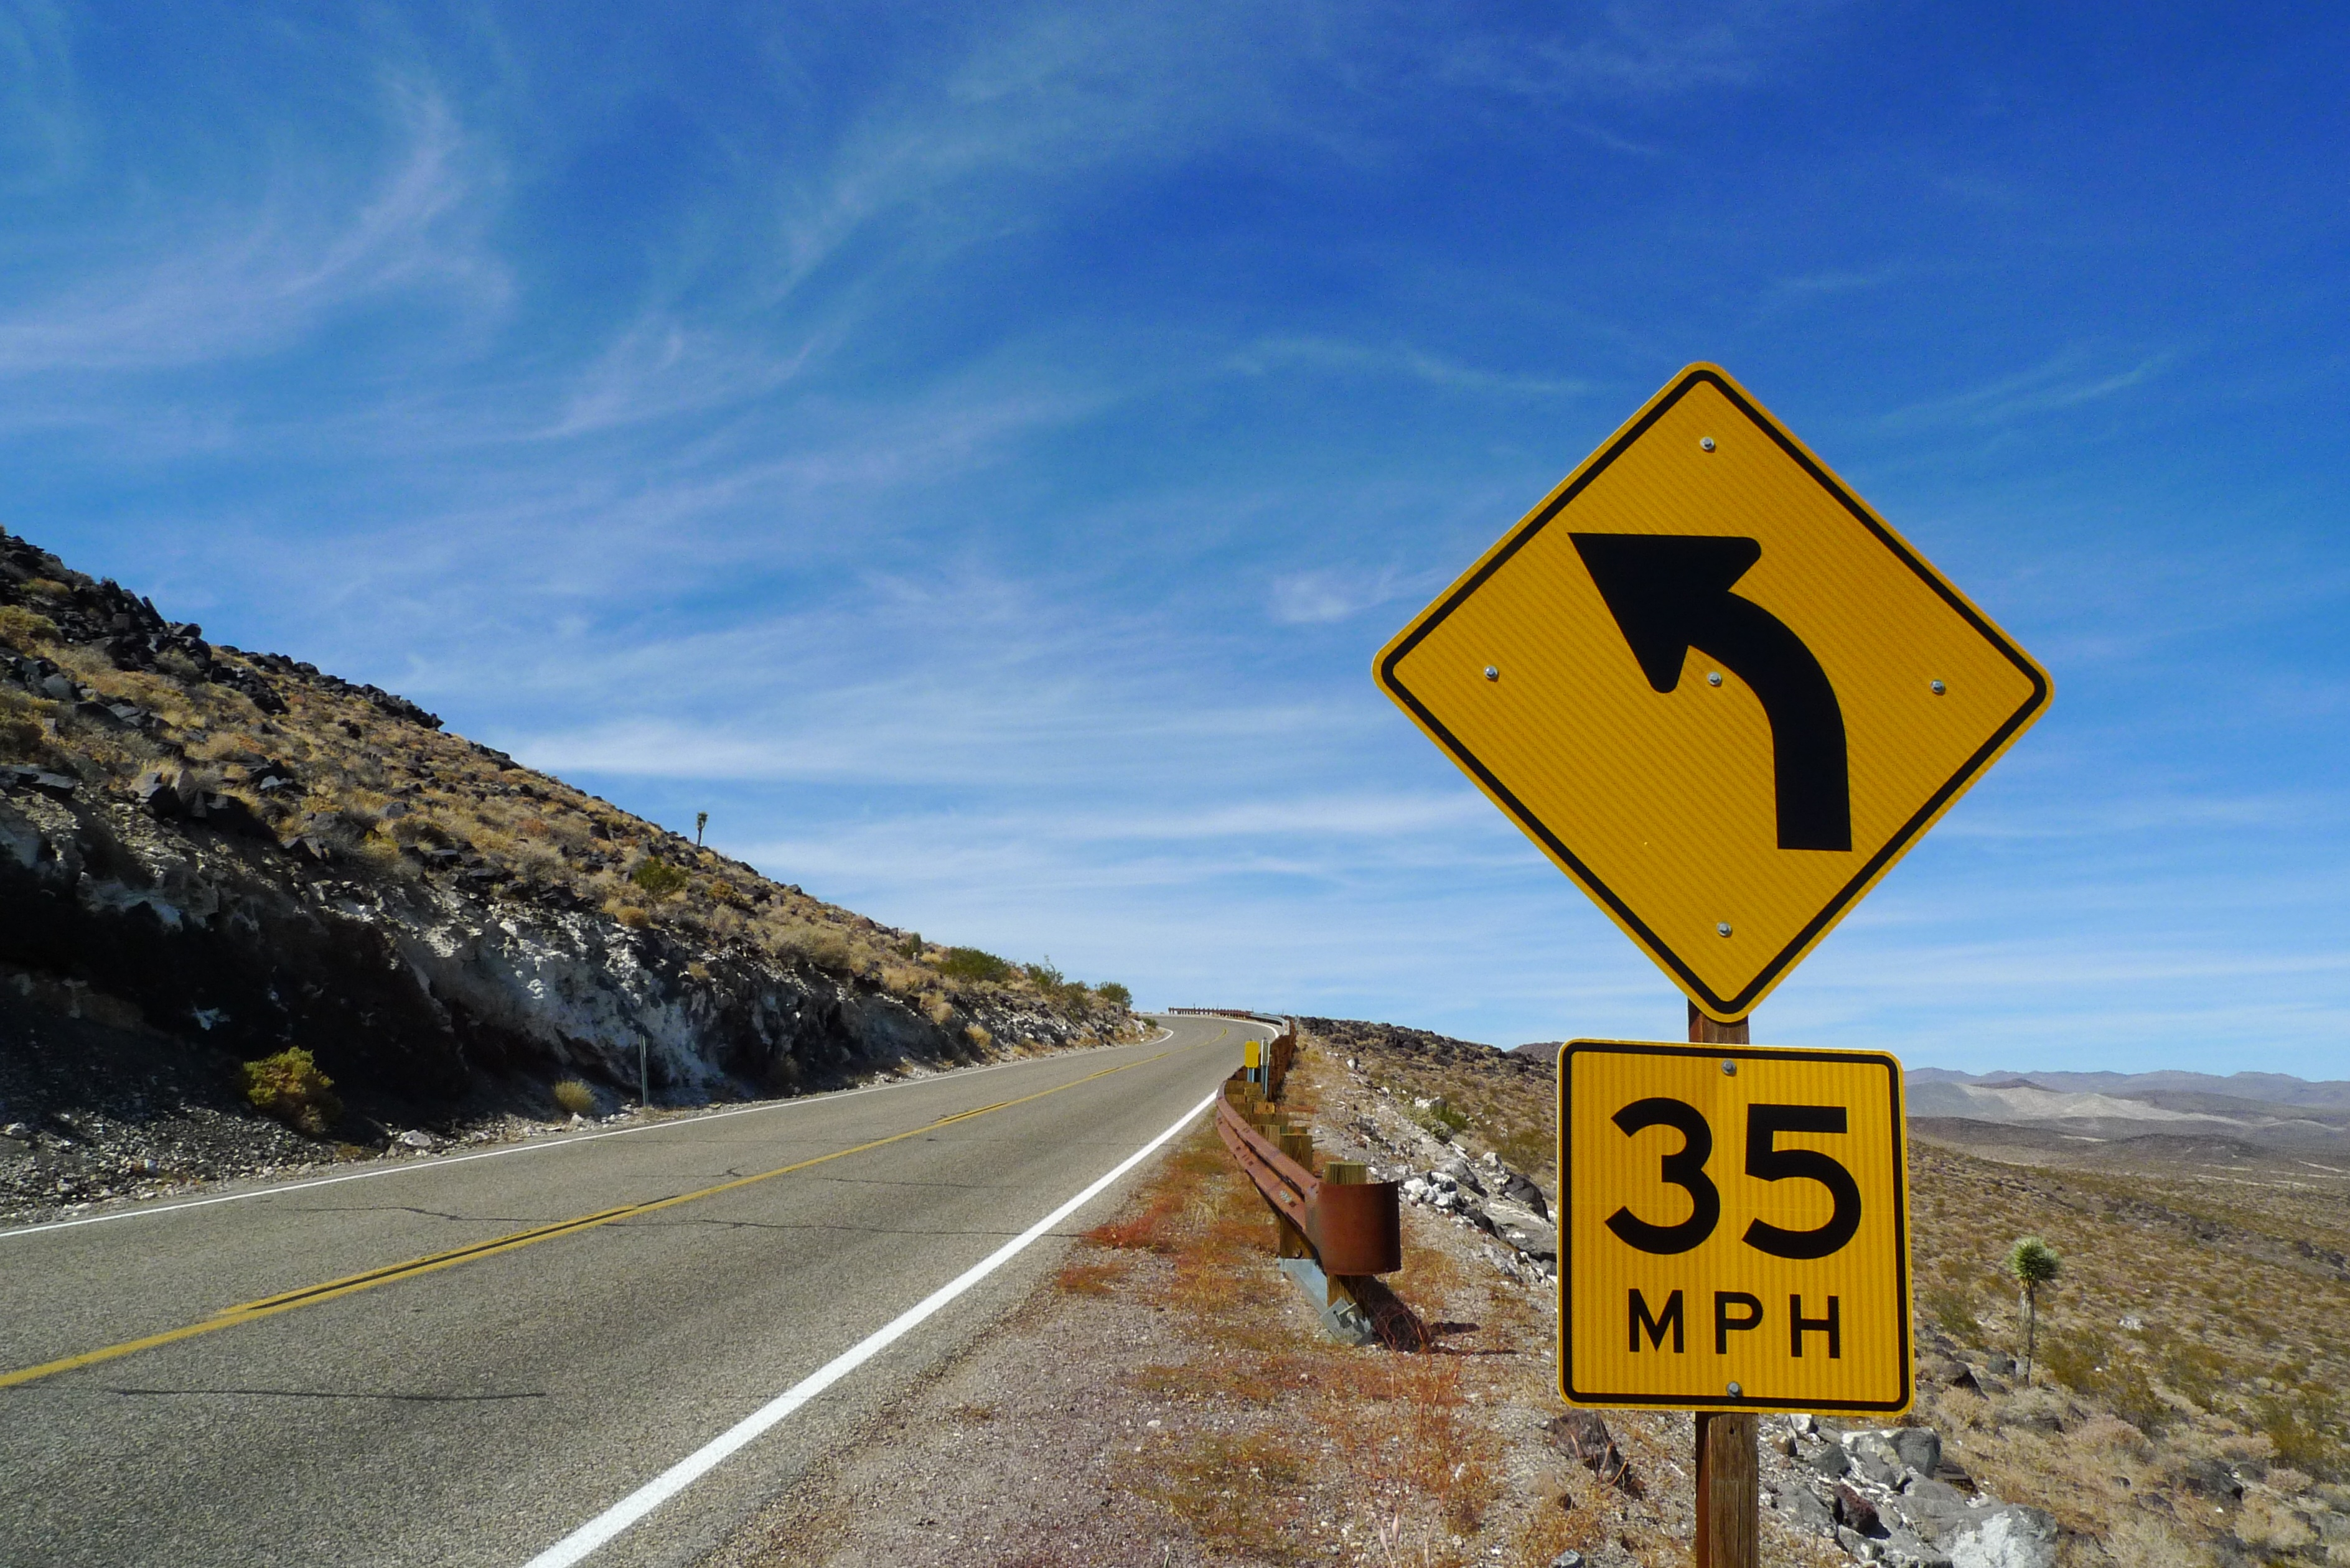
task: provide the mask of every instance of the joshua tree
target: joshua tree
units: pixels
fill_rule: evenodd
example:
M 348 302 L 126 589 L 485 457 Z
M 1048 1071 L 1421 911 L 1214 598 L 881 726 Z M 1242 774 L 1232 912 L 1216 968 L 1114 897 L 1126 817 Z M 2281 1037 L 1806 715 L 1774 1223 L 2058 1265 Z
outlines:
M 2022 1284 L 2027 1310 L 2027 1340 L 2024 1379 L 2028 1385 L 2032 1378 L 2036 1325 L 2036 1299 L 2041 1287 L 2055 1282 L 2061 1272 L 2061 1256 L 2036 1235 L 2017 1240 L 2006 1258 L 2006 1268 Z
M 697 832 L 695 840 L 697 848 L 702 846 L 703 834 L 709 816 L 708 811 L 698 811 L 696 815 Z

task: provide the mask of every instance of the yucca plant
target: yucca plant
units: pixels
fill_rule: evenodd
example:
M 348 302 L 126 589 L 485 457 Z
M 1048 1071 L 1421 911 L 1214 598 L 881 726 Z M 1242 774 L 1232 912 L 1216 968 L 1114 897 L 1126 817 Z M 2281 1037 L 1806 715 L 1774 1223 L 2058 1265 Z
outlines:
M 2062 1256 L 2038 1236 L 2027 1236 L 2015 1241 L 2006 1258 L 2006 1268 L 2022 1284 L 2027 1310 L 2027 1339 L 2024 1377 L 2027 1386 L 2032 1380 L 2036 1332 L 2036 1298 L 2042 1287 L 2054 1283 L 2061 1272 Z

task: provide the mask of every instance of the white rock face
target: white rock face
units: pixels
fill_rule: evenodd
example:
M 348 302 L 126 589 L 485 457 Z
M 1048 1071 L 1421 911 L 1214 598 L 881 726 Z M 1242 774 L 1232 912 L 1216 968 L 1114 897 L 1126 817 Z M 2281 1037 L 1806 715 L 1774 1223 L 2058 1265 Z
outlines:
M 2056 1532 L 2052 1520 L 2040 1511 L 2009 1506 L 1991 1514 L 1979 1527 L 1952 1536 L 1944 1545 L 1954 1568 L 2054 1568 L 2056 1562 Z

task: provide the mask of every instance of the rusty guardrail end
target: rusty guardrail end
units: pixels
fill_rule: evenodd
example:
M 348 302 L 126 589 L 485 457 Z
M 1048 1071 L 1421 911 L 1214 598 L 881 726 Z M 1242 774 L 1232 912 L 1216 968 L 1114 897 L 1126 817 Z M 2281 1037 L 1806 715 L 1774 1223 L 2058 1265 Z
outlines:
M 1321 1182 L 1309 1208 L 1305 1230 L 1326 1272 L 1343 1277 L 1392 1273 L 1401 1267 L 1399 1188 L 1392 1182 L 1340 1183 Z

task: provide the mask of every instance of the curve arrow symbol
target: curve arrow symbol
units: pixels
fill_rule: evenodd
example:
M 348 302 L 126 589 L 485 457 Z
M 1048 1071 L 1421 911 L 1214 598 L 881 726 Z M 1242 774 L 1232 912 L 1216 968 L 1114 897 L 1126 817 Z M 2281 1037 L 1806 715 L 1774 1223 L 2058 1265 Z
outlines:
M 1688 649 L 1696 647 L 1737 674 L 1754 691 L 1764 710 L 1773 738 L 1778 846 L 1783 849 L 1851 850 L 1848 753 L 1844 722 L 1834 688 L 1814 656 L 1796 635 L 1767 610 L 1730 590 L 1761 556 L 1760 542 L 1744 536 L 1572 534 L 1572 540 L 1654 691 L 1667 694 L 1677 689 Z

